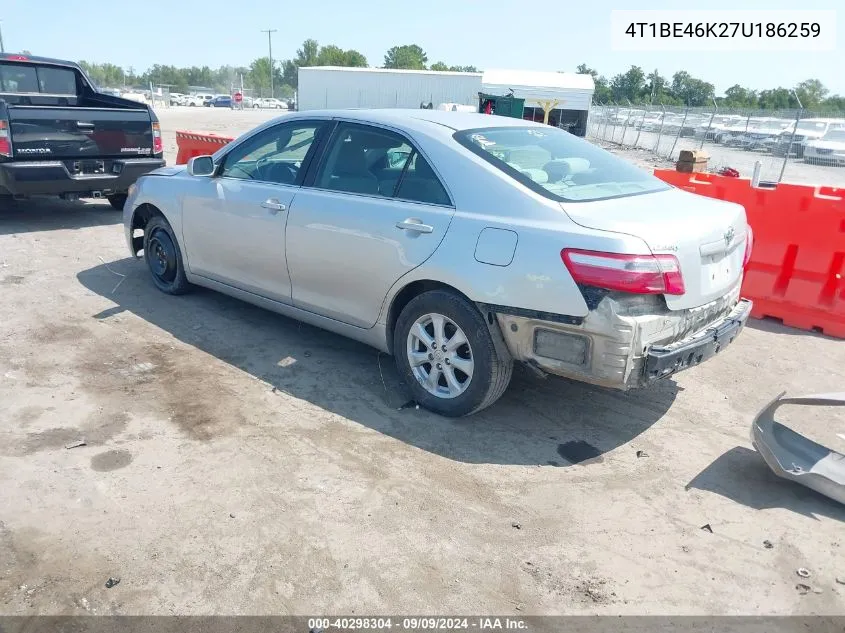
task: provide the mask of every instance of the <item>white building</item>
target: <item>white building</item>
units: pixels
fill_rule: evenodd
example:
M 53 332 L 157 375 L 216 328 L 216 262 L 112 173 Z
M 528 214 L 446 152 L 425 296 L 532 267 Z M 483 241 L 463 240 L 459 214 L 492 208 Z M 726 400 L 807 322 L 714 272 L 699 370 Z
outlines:
M 421 104 L 433 103 L 435 107 L 442 102 L 469 104 L 476 103 L 482 82 L 482 73 L 467 73 L 347 67 L 301 67 L 298 71 L 298 109 L 302 111 L 318 109 L 355 108 L 420 108 Z
M 478 107 L 480 93 L 501 96 L 510 94 L 525 101 L 524 118 L 566 128 L 579 135 L 584 134 L 594 87 L 591 75 L 535 71 L 505 70 L 489 70 L 482 73 L 464 73 L 429 71 L 338 67 L 301 67 L 298 72 L 298 109 L 303 110 L 334 108 L 418 108 L 423 104 L 431 104 L 435 108 L 444 103 Z

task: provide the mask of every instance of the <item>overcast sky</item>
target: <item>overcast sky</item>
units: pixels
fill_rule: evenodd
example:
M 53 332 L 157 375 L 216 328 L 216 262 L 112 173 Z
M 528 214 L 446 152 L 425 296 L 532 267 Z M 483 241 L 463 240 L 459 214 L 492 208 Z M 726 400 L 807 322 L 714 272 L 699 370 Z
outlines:
M 0 17 L 6 51 L 30 50 L 34 54 L 75 60 L 108 61 L 140 72 L 155 63 L 188 66 L 247 65 L 253 59 L 267 54 L 267 36 L 260 30 L 274 27 L 273 58 L 291 58 L 306 37 L 361 51 L 372 66 L 382 65 L 385 51 L 393 45 L 417 43 L 427 52 L 430 64 L 436 61 L 477 67 L 572 71 L 582 61 L 609 77 L 635 64 L 649 72 L 656 68 L 666 77 L 681 69 L 715 84 L 718 93 L 736 83 L 757 89 L 793 85 L 806 78 L 819 78 L 832 92 L 845 95 L 845 36 L 840 15 L 837 24 L 838 51 L 821 53 L 656 53 L 612 52 L 610 44 L 610 10 L 630 8 L 626 2 L 554 0 L 540 4 L 499 0 L 428 0 L 416 3 L 398 0 L 320 0 L 309 2 L 274 0 L 108 0 L 2 0 Z M 767 1 L 710 0 L 700 9 L 837 9 L 838 0 Z M 638 9 L 681 9 L 682 2 L 643 0 L 633 5 Z

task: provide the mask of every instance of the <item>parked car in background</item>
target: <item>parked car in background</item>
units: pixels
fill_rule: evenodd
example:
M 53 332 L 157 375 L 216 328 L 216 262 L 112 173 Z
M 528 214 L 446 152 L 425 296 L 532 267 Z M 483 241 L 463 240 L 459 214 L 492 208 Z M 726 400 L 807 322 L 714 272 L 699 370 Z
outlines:
M 204 106 L 215 97 L 211 94 L 195 94 L 187 97 L 185 101 L 185 105 L 193 107 L 199 107 Z
M 186 95 L 176 92 L 170 92 L 169 98 L 170 102 L 170 105 L 184 105 L 185 99 L 186 99 Z
M 210 107 L 221 107 L 232 108 L 233 104 L 232 97 L 227 95 L 219 95 L 210 100 L 207 104 Z
M 747 131 L 735 139 L 735 145 L 747 151 L 761 150 L 766 151 L 770 150 L 772 144 L 776 143 L 784 130 L 789 124 L 787 120 L 772 118 L 766 118 L 758 120 L 752 120 L 749 124 Z
M 696 136 L 704 136 L 705 140 L 709 140 L 714 141 L 726 130 L 737 125 L 741 122 L 743 123 L 743 132 L 746 118 L 739 115 L 716 115 L 702 122 L 696 132 Z
M 804 160 L 809 163 L 833 165 L 837 166 L 841 165 L 845 165 L 845 128 L 830 129 L 822 138 L 807 141 L 804 147 L 803 156 Z
M 804 155 L 805 145 L 811 141 L 821 139 L 831 130 L 845 129 L 845 119 L 827 118 L 812 118 L 798 121 L 797 128 L 794 122 L 781 132 L 776 142 L 772 144 L 772 152 L 783 157 L 789 147 L 789 155 L 795 155 L 800 158 Z
M 283 109 L 288 109 L 287 103 L 278 99 L 272 98 L 257 98 L 253 103 L 253 107 L 256 108 Z
M 70 200 L 81 198 L 106 198 L 115 209 L 122 209 L 128 189 L 138 177 L 164 165 L 162 136 L 155 112 L 145 103 L 98 92 L 80 67 L 73 62 L 16 54 L 0 54 L 0 197 L 58 196 Z
M 536 370 L 622 390 L 644 386 L 713 357 L 736 339 L 750 314 L 751 302 L 740 299 L 740 288 L 752 241 L 743 206 L 673 189 L 651 174 L 561 129 L 512 118 L 422 109 L 312 111 L 296 113 L 270 121 L 209 156 L 192 158 L 185 167 L 166 168 L 139 180 L 124 210 L 125 236 L 133 257 L 142 251 L 154 284 L 165 293 L 182 294 L 193 284 L 205 286 L 364 342 L 392 355 L 415 401 L 439 414 L 457 417 L 491 406 L 507 388 L 515 360 Z

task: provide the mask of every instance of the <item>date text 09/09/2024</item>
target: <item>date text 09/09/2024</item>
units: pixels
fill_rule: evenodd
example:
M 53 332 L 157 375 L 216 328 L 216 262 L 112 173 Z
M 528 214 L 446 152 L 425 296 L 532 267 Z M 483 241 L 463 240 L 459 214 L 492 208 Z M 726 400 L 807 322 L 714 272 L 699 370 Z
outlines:
M 816 22 L 788 22 L 784 23 L 764 22 L 648 22 L 630 22 L 624 33 L 633 38 L 639 37 L 664 38 L 816 38 L 821 35 L 821 25 Z
M 332 631 L 389 631 L 395 629 L 401 631 L 435 631 L 468 630 L 490 631 L 499 630 L 528 630 L 528 624 L 523 620 L 518 618 L 504 617 L 406 617 L 402 618 L 380 617 L 339 617 L 337 618 L 308 618 L 308 629 L 313 633 L 328 633 Z

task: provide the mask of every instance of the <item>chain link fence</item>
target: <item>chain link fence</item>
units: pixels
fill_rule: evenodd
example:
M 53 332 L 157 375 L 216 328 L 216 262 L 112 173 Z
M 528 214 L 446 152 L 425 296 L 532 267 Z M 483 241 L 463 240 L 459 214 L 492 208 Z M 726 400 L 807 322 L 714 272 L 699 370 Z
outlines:
M 758 169 L 760 182 L 793 182 L 805 184 L 845 187 L 845 112 L 825 113 L 803 110 L 785 110 L 769 111 L 716 108 L 691 108 L 663 106 L 609 106 L 595 105 L 591 107 L 587 130 L 587 139 L 624 150 L 641 150 L 668 162 L 677 161 L 681 150 L 705 150 L 709 156 L 709 169 L 717 171 L 728 167 L 738 170 L 743 177 L 752 177 Z

